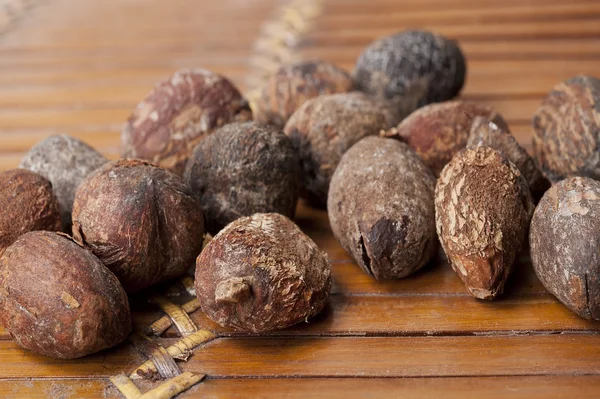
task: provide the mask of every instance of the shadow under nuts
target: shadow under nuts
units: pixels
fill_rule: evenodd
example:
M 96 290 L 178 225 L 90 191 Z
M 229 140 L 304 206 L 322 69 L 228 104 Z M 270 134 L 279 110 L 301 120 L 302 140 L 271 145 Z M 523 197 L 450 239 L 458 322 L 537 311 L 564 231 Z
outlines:
M 294 147 L 299 154 L 302 168 L 301 183 L 301 195 L 308 200 L 311 205 L 319 207 L 325 207 L 327 200 L 327 196 L 330 180 L 341 157 L 351 146 L 366 136 L 379 134 L 382 129 L 388 129 L 391 125 L 392 117 L 381 104 L 362 93 L 354 92 L 316 97 L 306 102 L 292 115 L 284 129 L 285 134 L 291 139 Z
M 437 182 L 435 196 L 436 224 L 438 236 L 445 252 L 454 270 L 462 280 L 470 294 L 481 299 L 492 299 L 501 294 L 517 254 L 521 249 L 525 240 L 534 206 L 527 183 L 517 168 L 498 151 L 487 147 L 478 147 L 459 152 L 443 170 Z
M 331 286 L 331 271 L 326 255 L 291 221 L 283 215 L 272 213 L 255 215 L 238 219 L 219 232 L 197 258 L 195 287 L 198 299 L 205 314 L 220 325 L 242 331 L 257 332 L 281 329 L 306 320 L 320 312 L 325 305 Z
M 61 222 L 58 202 L 52 191 L 52 185 L 47 179 L 36 173 L 23 169 L 13 169 L 0 173 L 0 211 L 0 254 L 20 236 L 30 231 L 40 230 L 61 231 Z
M 194 194 L 198 199 L 205 214 L 207 231 L 214 235 L 225 226 L 239 217 L 260 213 L 275 212 L 293 218 L 299 194 L 299 164 L 298 157 L 288 137 L 273 126 L 258 124 L 254 122 L 228 124 L 200 142 L 194 150 L 186 168 L 185 179 Z
M 124 159 L 107 164 L 89 176 L 80 186 L 76 194 L 73 210 L 73 234 L 75 239 L 93 252 L 119 279 L 128 293 L 139 291 L 156 283 L 183 275 L 194 263 L 195 258 L 201 251 L 204 232 L 204 218 L 199 204 L 181 178 L 167 171 L 140 160 Z
M 435 177 L 415 152 L 405 144 L 394 139 L 375 137 L 367 137 L 356 144 L 343 156 L 332 179 L 328 200 L 328 213 L 333 233 L 343 247 L 365 271 L 377 279 L 389 279 L 406 277 L 425 265 L 435 254 L 437 243 L 435 227 L 434 204 Z
M 109 161 L 106 158 L 84 142 L 67 135 L 58 135 L 49 137 L 32 147 L 20 163 L 20 167 L 36 172 L 48 179 L 52 183 L 53 191 L 59 202 L 63 227 L 63 231 L 69 232 L 72 224 L 71 216 L 73 203 L 77 188 L 85 178 L 89 174 Z
M 548 190 L 537 206 L 531 223 L 530 242 L 532 264 L 539 279 L 548 291 L 555 296 L 572 311 L 585 318 L 600 320 L 600 182 L 586 177 L 573 177 L 561 181 Z
M 183 69 L 178 71 L 170 78 L 158 83 L 148 96 L 137 106 L 126 124 L 122 133 L 123 156 L 129 158 L 141 158 L 152 162 L 179 175 L 183 174 L 187 160 L 196 144 L 215 129 L 225 124 L 236 121 L 244 121 L 252 119 L 250 108 L 236 87 L 227 79 L 212 72 L 200 69 Z
M 116 277 L 89 251 L 79 246 L 69 237 L 60 233 L 36 231 L 23 235 L 8 248 L 0 260 L 0 321 L 19 345 L 34 352 L 51 357 L 71 359 L 81 357 L 113 346 L 124 340 L 131 330 L 130 311 L 127 295 Z

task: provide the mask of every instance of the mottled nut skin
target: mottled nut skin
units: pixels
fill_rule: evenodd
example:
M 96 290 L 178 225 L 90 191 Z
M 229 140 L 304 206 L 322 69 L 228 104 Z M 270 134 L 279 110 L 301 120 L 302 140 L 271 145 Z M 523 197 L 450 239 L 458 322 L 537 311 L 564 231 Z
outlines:
M 104 156 L 85 143 L 73 137 L 66 135 L 55 135 L 47 138 L 32 147 L 22 160 L 19 167 L 33 171 L 48 179 L 52 183 L 53 191 L 58 200 L 61 214 L 63 231 L 69 232 L 72 224 L 71 215 L 74 197 L 77 188 L 88 174 L 100 167 L 108 161 Z
M 328 200 L 328 214 L 333 233 L 343 247 L 363 270 L 378 280 L 400 278 L 410 275 L 427 263 L 436 252 L 437 242 L 435 227 L 434 200 L 435 177 L 415 152 L 403 143 L 392 139 L 376 137 L 367 137 L 356 144 L 343 156 L 332 179 Z
M 61 231 L 61 222 L 58 202 L 52 191 L 52 185 L 47 179 L 33 172 L 22 169 L 13 169 L 0 173 L 0 222 L 0 254 L 20 236 L 30 231 L 40 230 Z
M 128 293 L 136 292 L 159 282 L 175 278 L 185 273 L 194 263 L 195 257 L 200 253 L 204 234 L 204 220 L 200 205 L 182 179 L 172 173 L 140 160 L 125 159 L 109 163 L 91 174 L 80 186 L 76 194 L 73 210 L 73 233 L 75 240 L 90 249 L 119 279 Z
M 205 314 L 220 325 L 242 331 L 260 332 L 284 328 L 306 320 L 320 312 L 325 305 L 331 286 L 331 271 L 326 256 L 307 235 L 286 217 L 275 213 L 255 215 L 238 219 L 219 232 L 198 257 L 196 266 L 195 283 L 197 297 Z
M 268 77 L 257 102 L 256 121 L 273 124 L 279 127 L 283 127 L 292 114 L 304 103 L 310 99 L 322 95 L 349 92 L 353 87 L 353 81 L 350 75 L 343 70 L 328 62 L 319 60 L 304 61 L 282 66 Z
M 577 76 L 558 85 L 550 92 L 536 112 L 533 119 L 534 134 L 533 139 L 533 148 L 535 157 L 542 170 L 551 181 L 555 182 L 570 176 L 583 176 L 600 180 L 600 79 L 587 76 Z
M 115 276 L 92 253 L 76 244 L 71 238 L 60 233 L 39 231 L 24 234 L 8 248 L 0 260 L 0 321 L 19 345 L 34 352 L 51 357 L 71 359 L 81 357 L 113 346 L 124 340 L 131 330 L 130 310 L 126 293 Z
M 405 142 L 418 153 L 438 177 L 443 168 L 457 152 L 465 148 L 474 116 L 481 116 L 491 120 L 507 131 L 508 127 L 502 116 L 490 107 L 479 103 L 464 101 L 452 101 L 441 103 L 432 104 L 421 108 L 411 114 L 401 122 L 398 126 L 387 131 L 385 135 L 389 137 L 397 137 Z
M 139 158 L 148 160 L 181 176 L 188 158 L 196 144 L 215 129 L 233 121 L 245 121 L 253 118 L 247 102 L 233 84 L 227 79 L 209 71 L 198 69 L 182 69 L 169 78 L 159 83 L 145 99 L 137 106 L 124 128 L 122 135 L 123 156 L 129 158 Z
M 537 276 L 547 290 L 555 296 L 572 311 L 585 318 L 600 320 L 600 182 L 584 177 L 572 177 L 559 182 L 547 191 L 537 206 L 531 224 L 529 239 L 532 263 Z
M 450 100 L 459 93 L 464 84 L 466 72 L 466 61 L 457 43 L 442 36 L 427 31 L 409 30 L 378 39 L 369 45 L 358 58 L 354 72 L 355 81 L 358 89 L 372 95 L 413 108 L 406 111 L 413 110 L 429 103 Z
M 354 144 L 364 137 L 371 135 L 376 135 L 382 130 L 390 127 L 392 118 L 386 109 L 377 102 L 360 92 L 351 92 L 317 97 L 306 102 L 294 113 L 285 126 L 284 133 L 290 137 L 295 148 L 299 154 L 302 168 L 301 181 L 301 195 L 309 201 L 313 206 L 322 207 L 326 205 L 329 184 L 334 171 L 343 154 Z
M 289 138 L 275 127 L 254 122 L 227 124 L 199 143 L 188 163 L 184 177 L 205 212 L 207 231 L 214 235 L 229 223 L 240 217 L 260 213 L 275 212 L 293 218 L 299 195 L 299 160 Z
M 537 202 L 551 185 L 549 181 L 542 173 L 537 166 L 534 160 L 509 132 L 501 128 L 493 122 L 484 117 L 474 117 L 470 133 L 467 143 L 467 148 L 481 147 L 479 146 L 489 147 L 498 150 L 512 162 L 517 167 L 528 183 L 533 199 Z
M 465 284 L 470 294 L 481 299 L 492 299 L 501 294 L 515 259 L 525 240 L 534 206 L 526 181 L 517 168 L 498 151 L 487 147 L 479 147 L 460 151 L 443 170 L 437 182 L 435 196 L 436 221 L 437 233 L 443 248 L 453 268 Z

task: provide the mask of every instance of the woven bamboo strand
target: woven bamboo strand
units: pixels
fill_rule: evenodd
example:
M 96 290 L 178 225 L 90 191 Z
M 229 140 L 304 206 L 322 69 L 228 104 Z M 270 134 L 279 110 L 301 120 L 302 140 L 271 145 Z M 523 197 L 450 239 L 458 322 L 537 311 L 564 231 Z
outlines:
M 133 343 L 137 350 L 153 362 L 158 373 L 162 379 L 169 379 L 181 374 L 181 371 L 173 359 L 163 347 L 145 335 L 138 333 L 133 333 L 128 338 L 129 341 Z M 154 373 L 150 377 L 155 378 Z
M 200 345 L 210 341 L 217 336 L 208 330 L 200 330 L 186 337 L 185 337 L 173 345 L 166 348 L 167 353 L 172 357 L 176 359 L 185 360 L 189 357 L 195 348 Z M 142 379 L 144 375 L 148 375 L 157 372 L 156 367 L 153 362 L 149 360 L 144 363 L 136 369 L 130 374 L 130 379 Z
M 154 296 L 151 301 L 159 306 L 167 315 L 180 333 L 180 335 L 184 337 L 192 334 L 198 330 L 197 326 L 193 322 L 188 315 L 187 311 L 169 301 L 164 296 Z
M 139 399 L 142 395 L 141 391 L 138 389 L 130 378 L 123 374 L 120 374 L 116 376 L 110 377 L 110 380 L 113 384 L 121 393 L 126 399 Z
M 146 330 L 147 334 L 155 336 L 159 336 L 164 333 L 167 329 L 171 327 L 173 323 L 171 318 L 169 316 L 165 315 L 150 325 Z M 197 298 L 192 299 L 181 306 L 181 309 L 188 314 L 190 314 L 194 312 L 200 308 L 200 304 Z
M 188 389 L 204 379 L 205 375 L 201 374 L 197 374 L 190 372 L 184 372 L 184 373 L 165 382 L 153 389 L 148 391 L 139 397 L 138 399 L 168 399 Z

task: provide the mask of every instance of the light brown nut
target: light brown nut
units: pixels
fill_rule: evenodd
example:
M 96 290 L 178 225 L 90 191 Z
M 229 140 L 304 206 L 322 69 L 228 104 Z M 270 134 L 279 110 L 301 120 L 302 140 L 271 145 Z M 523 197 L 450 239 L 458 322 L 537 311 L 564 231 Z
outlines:
M 435 196 L 436 223 L 437 233 L 443 248 L 453 268 L 462 280 L 470 294 L 481 299 L 492 299 L 501 294 L 517 254 L 521 249 L 526 237 L 534 206 L 526 181 L 516 167 L 498 151 L 487 147 L 478 147 L 459 152 L 443 170 L 437 182 Z
M 328 213 L 333 233 L 342 246 L 365 271 L 377 279 L 389 279 L 406 277 L 425 265 L 436 252 L 437 242 L 435 227 L 434 202 L 435 177 L 414 151 L 405 144 L 396 140 L 377 137 L 367 137 L 356 144 L 344 154 L 332 179 L 328 201 Z

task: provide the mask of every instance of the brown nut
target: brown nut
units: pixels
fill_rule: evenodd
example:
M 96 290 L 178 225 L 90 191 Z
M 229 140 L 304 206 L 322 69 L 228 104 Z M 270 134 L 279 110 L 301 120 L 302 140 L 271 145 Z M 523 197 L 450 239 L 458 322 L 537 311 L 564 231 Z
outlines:
M 436 221 L 437 233 L 443 248 L 453 268 L 465 284 L 470 294 L 481 299 L 492 299 L 501 294 L 516 257 L 525 240 L 534 206 L 526 181 L 516 167 L 498 151 L 487 147 L 479 147 L 460 151 L 443 170 L 437 182 L 435 196 Z
M 299 194 L 299 160 L 288 137 L 274 127 L 253 122 L 227 124 L 199 143 L 188 162 L 184 178 L 205 211 L 207 231 L 214 235 L 229 223 L 240 217 L 260 213 L 275 212 L 293 218 Z
M 544 100 L 534 115 L 533 122 L 534 131 L 533 142 L 534 155 L 542 170 L 551 181 L 555 182 L 570 176 L 584 176 L 600 180 L 600 79 L 587 76 L 579 76 L 570 79 L 554 87 Z
M 349 74 L 329 62 L 318 60 L 304 61 L 282 66 L 268 77 L 257 102 L 256 121 L 273 124 L 282 128 L 293 113 L 306 101 L 320 95 L 340 93 L 351 91 L 353 87 L 353 81 Z
M 532 263 L 537 276 L 544 286 L 565 305 L 580 316 L 589 319 L 600 320 L 600 245 L 600 182 L 586 177 L 572 177 L 561 181 L 548 190 L 539 203 L 532 219 L 529 239 Z
M 387 109 L 361 92 L 353 92 L 316 97 L 306 102 L 294 113 L 285 126 L 284 133 L 290 137 L 295 148 L 299 155 L 302 168 L 301 175 L 301 195 L 308 200 L 314 206 L 322 207 L 326 205 L 329 184 L 334 171 L 341 157 L 350 147 L 361 139 L 369 135 L 376 135 L 382 130 L 390 127 L 391 117 Z
M 30 231 L 40 230 L 61 231 L 61 222 L 58 202 L 53 193 L 51 183 L 45 178 L 33 172 L 22 169 L 13 169 L 0 173 L 0 207 L 2 211 L 0 215 L 0 254 L 20 236 Z
M 169 78 L 159 83 L 136 108 L 126 124 L 122 133 L 123 156 L 129 158 L 141 158 L 152 162 L 179 175 L 183 174 L 186 162 L 196 144 L 215 129 L 233 121 L 244 121 L 252 119 L 250 108 L 236 87 L 227 79 L 209 71 L 198 69 L 182 69 Z
M 450 100 L 460 92 L 464 84 L 466 72 L 466 61 L 457 43 L 442 36 L 427 31 L 409 30 L 389 36 L 383 37 L 371 43 L 358 58 L 354 72 L 355 81 L 358 89 L 372 95 L 391 101 L 409 112 L 430 103 Z
M 435 177 L 415 152 L 403 143 L 392 139 L 376 137 L 367 137 L 356 144 L 344 154 L 333 176 L 328 197 L 328 213 L 332 229 L 335 236 L 363 270 L 377 279 L 389 279 L 406 277 L 425 265 L 436 252 L 437 244 L 435 225 L 434 200 Z
M 432 104 L 419 109 L 411 114 L 396 127 L 387 131 L 384 135 L 390 137 L 397 137 L 404 141 L 420 155 L 425 162 L 434 172 L 437 177 L 443 168 L 457 152 L 465 148 L 471 128 L 473 117 L 480 116 L 487 118 L 503 129 L 508 131 L 508 127 L 502 116 L 488 106 L 469 101 L 454 101 L 442 103 Z
M 467 144 L 468 149 L 481 146 L 488 147 L 498 150 L 512 162 L 516 166 L 527 181 L 533 198 L 536 202 L 541 198 L 546 190 L 550 188 L 550 182 L 542 173 L 538 168 L 534 160 L 509 132 L 501 128 L 493 122 L 484 117 L 475 117 L 473 120 L 469 137 Z
M 131 330 L 130 310 L 127 296 L 116 277 L 92 253 L 76 244 L 71 238 L 59 233 L 38 231 L 24 234 L 8 248 L 0 259 L 0 321 L 19 345 L 34 352 L 51 357 L 71 359 L 81 357 L 113 346 L 124 340 Z
M 203 312 L 220 325 L 242 331 L 259 332 L 284 328 L 306 320 L 320 312 L 325 305 L 331 286 L 331 270 L 325 254 L 296 225 L 283 215 L 271 213 L 255 215 L 238 219 L 219 232 L 203 251 L 197 259 L 195 287 Z
M 181 178 L 169 172 L 143 161 L 126 159 L 109 163 L 88 176 L 77 190 L 73 210 L 73 233 L 75 240 L 88 248 L 118 277 L 128 293 L 139 291 L 154 284 L 181 276 L 194 264 L 194 260 L 201 250 L 204 232 L 204 218 L 199 204 Z
M 52 184 L 53 191 L 59 203 L 62 221 L 62 230 L 69 233 L 72 224 L 71 215 L 74 197 L 77 188 L 88 174 L 100 167 L 108 161 L 104 156 L 85 143 L 73 137 L 66 135 L 57 135 L 49 137 L 32 147 L 22 160 L 19 167 L 33 171 L 48 179 Z

